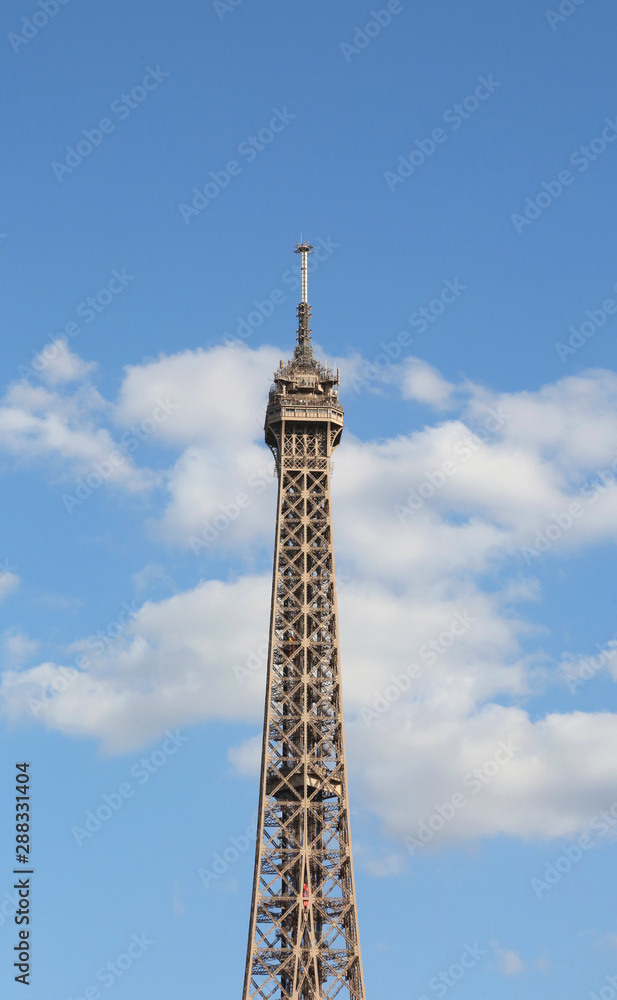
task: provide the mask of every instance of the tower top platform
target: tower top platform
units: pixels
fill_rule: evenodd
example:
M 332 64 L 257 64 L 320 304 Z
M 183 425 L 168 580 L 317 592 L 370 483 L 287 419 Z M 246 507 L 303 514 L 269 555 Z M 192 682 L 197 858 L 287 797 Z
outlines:
M 330 421 L 340 429 L 343 423 L 343 410 L 338 399 L 338 387 L 340 383 L 340 372 L 332 370 L 315 359 L 311 339 L 310 317 L 311 311 L 307 296 L 307 259 L 312 250 L 311 244 L 300 242 L 294 251 L 301 255 L 301 300 L 297 308 L 298 323 L 296 344 L 292 358 L 286 362 L 281 359 L 279 369 L 275 372 L 269 396 L 265 425 L 266 443 L 272 446 L 278 434 L 278 426 L 273 437 L 272 431 L 283 419 L 321 422 Z

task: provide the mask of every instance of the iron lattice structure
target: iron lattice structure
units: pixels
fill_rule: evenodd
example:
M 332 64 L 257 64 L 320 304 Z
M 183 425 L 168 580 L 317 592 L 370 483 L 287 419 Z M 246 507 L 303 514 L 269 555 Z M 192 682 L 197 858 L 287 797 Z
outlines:
M 243 1000 L 365 1000 L 353 876 L 346 775 L 330 489 L 331 454 L 341 439 L 344 415 L 336 393 L 340 377 L 313 359 L 306 281 L 309 244 L 300 243 L 295 250 L 301 254 L 302 293 L 298 311 L 298 339 L 292 360 L 275 373 L 265 419 L 265 438 L 274 455 L 279 483 L 256 858 Z

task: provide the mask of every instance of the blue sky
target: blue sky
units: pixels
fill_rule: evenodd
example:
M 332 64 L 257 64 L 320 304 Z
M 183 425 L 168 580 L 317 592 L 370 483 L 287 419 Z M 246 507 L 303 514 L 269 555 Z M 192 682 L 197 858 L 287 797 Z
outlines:
M 615 11 L 597 1 L 459 5 L 413 0 L 372 8 L 353 0 L 332 4 L 69 2 L 23 0 L 5 0 L 2 11 L 3 167 L 0 255 L 3 295 L 0 450 L 4 511 L 0 564 L 2 759 L 0 950 L 5 995 L 19 995 L 12 971 L 13 762 L 32 761 L 34 888 L 32 998 L 143 998 L 170 993 L 230 1000 L 241 992 L 252 877 L 251 823 L 257 804 L 256 750 L 260 729 L 276 486 L 261 430 L 271 372 L 293 347 L 298 286 L 292 249 L 302 234 L 316 246 L 309 288 L 318 355 L 340 369 L 347 427 L 334 463 L 333 493 L 354 848 L 367 995 L 415 1000 L 451 994 L 460 1000 L 608 996 L 617 967 L 617 923 L 608 890 L 615 877 L 615 827 L 601 815 L 617 801 L 617 635 L 614 556 L 617 533 L 617 327 Z M 136 939 L 143 938 L 122 976 L 104 972 Z M 467 946 L 478 956 L 461 980 L 449 979 Z

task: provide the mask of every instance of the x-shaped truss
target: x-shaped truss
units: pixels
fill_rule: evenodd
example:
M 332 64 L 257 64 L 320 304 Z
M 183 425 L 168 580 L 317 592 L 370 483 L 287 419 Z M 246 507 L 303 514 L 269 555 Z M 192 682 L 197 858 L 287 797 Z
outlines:
M 330 490 L 330 458 L 341 431 L 326 421 L 282 421 L 272 429 L 279 482 L 277 523 L 258 832 L 251 920 L 243 1000 L 364 1000 L 350 840 L 340 676 Z

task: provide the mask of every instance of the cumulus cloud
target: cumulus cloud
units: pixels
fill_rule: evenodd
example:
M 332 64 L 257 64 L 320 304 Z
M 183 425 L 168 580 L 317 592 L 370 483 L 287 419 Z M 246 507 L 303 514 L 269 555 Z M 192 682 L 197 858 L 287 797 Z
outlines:
M 101 425 L 110 412 L 110 407 L 95 387 L 87 382 L 71 395 L 23 382 L 10 386 L 0 406 L 0 449 L 13 455 L 18 461 L 30 463 L 44 461 L 53 463 L 54 474 L 63 478 L 94 473 L 103 466 L 105 470 L 105 480 L 133 491 L 148 488 L 152 477 L 148 472 L 137 469 L 131 460 L 114 439 L 108 429 Z
M 269 605 L 269 587 L 266 578 L 246 577 L 231 585 L 209 580 L 186 592 L 158 602 L 145 602 L 114 644 L 93 638 L 73 645 L 78 652 L 77 667 L 47 662 L 27 670 L 4 672 L 1 689 L 5 714 L 10 718 L 36 718 L 45 726 L 73 736 L 91 736 L 101 741 L 106 752 L 124 752 L 148 744 L 168 728 L 207 719 L 255 720 L 264 674 L 262 670 L 240 681 L 237 675 L 248 659 L 267 618 Z
M 468 411 L 472 418 L 480 416 L 487 407 L 501 407 L 509 414 L 503 429 L 503 438 L 553 463 L 566 475 L 576 472 L 582 473 L 596 470 L 615 456 L 617 435 L 617 373 L 603 369 L 595 369 L 561 379 L 534 392 L 529 391 L 499 394 L 486 389 L 475 388 L 468 404 Z
M 281 356 L 279 349 L 268 347 L 251 350 L 244 345 L 216 346 L 209 350 L 189 350 L 170 356 L 163 355 L 157 360 L 127 368 L 115 412 L 116 421 L 126 427 L 149 415 L 156 397 L 168 398 L 180 404 L 174 418 L 161 426 L 160 435 L 166 442 L 181 447 L 192 445 L 215 446 L 223 455 L 234 442 L 242 444 L 263 439 L 263 426 L 258 419 L 264 415 L 269 382 Z
M 71 350 L 66 341 L 58 339 L 34 359 L 39 363 L 37 370 L 40 377 L 49 385 L 53 386 L 83 379 L 95 370 L 97 366 L 95 362 L 87 362 Z
M 587 827 L 595 811 L 613 803 L 617 769 L 609 759 L 617 747 L 617 719 L 610 713 L 552 713 L 534 722 L 524 709 L 489 703 L 468 714 L 452 713 L 446 703 L 442 712 L 436 712 L 435 699 L 428 707 L 403 701 L 368 734 L 353 726 L 349 741 L 364 788 L 364 798 L 383 821 L 387 833 L 405 843 L 412 857 L 448 842 L 501 833 L 525 839 L 567 837 Z
M 606 670 L 613 680 L 617 680 L 617 632 L 603 645 L 596 643 L 597 652 L 592 656 L 565 654 L 561 664 L 563 679 L 571 694 L 576 694 L 586 683 L 595 678 L 600 671 Z
M 1 638 L 5 662 L 12 664 L 19 664 L 29 659 L 36 651 L 39 645 L 39 641 L 31 639 L 23 633 L 17 627 L 4 632 Z
M 474 548 L 476 561 L 488 563 L 505 555 L 516 555 L 531 566 L 547 552 L 553 555 L 617 537 L 617 378 L 613 373 L 592 371 L 531 393 L 495 394 L 471 384 L 459 387 L 463 395 L 459 416 L 412 434 L 373 444 L 348 441 L 337 462 L 337 473 L 342 472 L 340 489 L 357 489 L 363 509 L 371 508 L 372 522 L 385 531 L 383 558 L 390 561 L 416 555 L 411 549 L 435 530 L 444 542 L 462 541 L 472 528 L 480 535 Z M 394 545 L 395 519 L 408 529 L 398 533 L 399 543 Z
M 517 648 L 518 623 L 500 614 L 499 601 L 468 592 L 465 602 L 428 600 L 416 607 L 401 596 L 388 607 L 387 594 L 347 583 L 340 598 L 348 749 L 362 804 L 380 818 L 385 832 L 401 844 L 458 792 L 467 800 L 429 845 L 501 832 L 524 838 L 566 836 L 585 826 L 593 812 L 613 801 L 617 770 L 617 718 L 609 713 L 552 714 L 534 721 L 522 706 L 499 703 L 522 698 L 533 683 L 533 673 Z M 99 652 L 92 641 L 76 645 L 86 659 L 69 673 L 52 663 L 3 674 L 3 707 L 10 718 L 30 718 L 69 735 L 96 737 L 108 752 L 126 752 L 155 739 L 167 728 L 215 718 L 255 724 L 255 735 L 230 751 L 230 760 L 240 774 L 255 774 L 258 761 L 265 676 L 265 628 L 269 604 L 269 578 L 247 577 L 232 583 L 204 582 L 191 591 L 142 606 L 122 637 Z M 468 624 L 452 642 L 454 624 Z
M 272 511 L 276 486 L 272 455 L 262 446 L 250 444 L 241 449 L 230 449 L 225 458 L 219 449 L 193 446 L 187 447 L 176 463 L 167 481 L 168 501 L 164 513 L 154 525 L 155 532 L 167 541 L 191 549 L 197 554 L 207 551 L 213 544 L 222 549 L 261 541 L 272 534 Z
M 264 413 L 269 383 L 280 356 L 280 350 L 264 347 L 254 351 L 241 344 L 164 356 L 146 365 L 128 367 L 115 412 L 116 421 L 126 427 L 148 416 L 154 398 L 174 400 L 179 404 L 172 418 L 160 427 L 160 439 L 180 452 L 167 479 L 168 500 L 163 516 L 158 520 L 157 531 L 165 540 L 199 552 L 206 550 L 214 540 L 224 548 L 267 536 L 267 519 L 270 513 L 264 502 L 266 490 L 274 488 L 272 456 L 263 443 L 263 424 L 258 417 Z
M 404 398 L 427 404 L 438 410 L 448 409 L 451 405 L 453 395 L 456 390 L 454 385 L 450 383 L 433 367 L 421 359 L 413 357 L 406 359 L 402 367 L 401 392 Z
M 495 955 L 499 971 L 504 975 L 516 975 L 526 970 L 523 962 L 518 953 L 512 950 L 503 950 L 494 945 Z
M 404 851 L 404 838 L 415 838 L 426 851 L 440 843 L 500 833 L 526 838 L 568 836 L 583 828 L 593 814 L 613 801 L 617 773 L 617 716 L 607 712 L 536 712 L 533 697 L 564 680 L 564 664 L 576 671 L 585 657 L 565 654 L 561 664 L 527 651 L 536 632 L 526 621 L 520 605 L 540 597 L 534 561 L 617 538 L 616 482 L 617 376 L 594 370 L 533 392 L 502 394 L 468 383 L 453 386 L 426 365 L 410 362 L 396 374 L 403 394 L 453 414 L 422 430 L 379 441 L 362 441 L 347 431 L 336 462 L 333 492 L 337 562 L 345 582 L 339 593 L 348 748 L 361 800 Z M 232 346 L 185 352 L 128 368 L 115 405 L 89 390 L 70 397 L 44 388 L 12 387 L 0 412 L 0 445 L 34 461 L 54 453 L 72 468 L 114 445 L 108 424 L 123 433 L 152 420 L 153 407 L 171 406 L 169 419 L 158 423 L 150 436 L 171 463 L 159 479 L 164 506 L 152 506 L 151 531 L 170 544 L 190 549 L 192 535 L 233 554 L 271 546 L 275 508 L 271 457 L 263 445 L 261 419 L 269 379 L 282 353 L 277 349 Z M 117 642 L 100 650 L 81 643 L 81 667 L 63 674 L 60 662 L 3 674 L 3 710 L 12 718 L 30 717 L 57 731 L 98 739 L 108 752 L 123 752 L 157 738 L 166 728 L 214 718 L 255 724 L 255 736 L 229 752 L 231 763 L 242 774 L 255 769 L 265 676 L 263 647 L 269 609 L 269 577 L 247 576 L 228 583 L 210 580 L 165 600 L 145 602 Z M 144 589 L 161 577 L 152 567 L 135 580 Z M 613 649 L 608 645 L 605 664 L 608 675 L 617 677 Z M 149 473 L 132 463 L 126 473 L 128 484 Z M 499 570 L 499 583 L 486 590 L 486 571 Z M 446 822 L 429 824 L 432 816 L 453 810 Z M 375 860 L 384 875 L 396 862 Z M 435 834 L 422 842 L 420 828 Z M 576 502 L 582 514 L 567 513 Z

